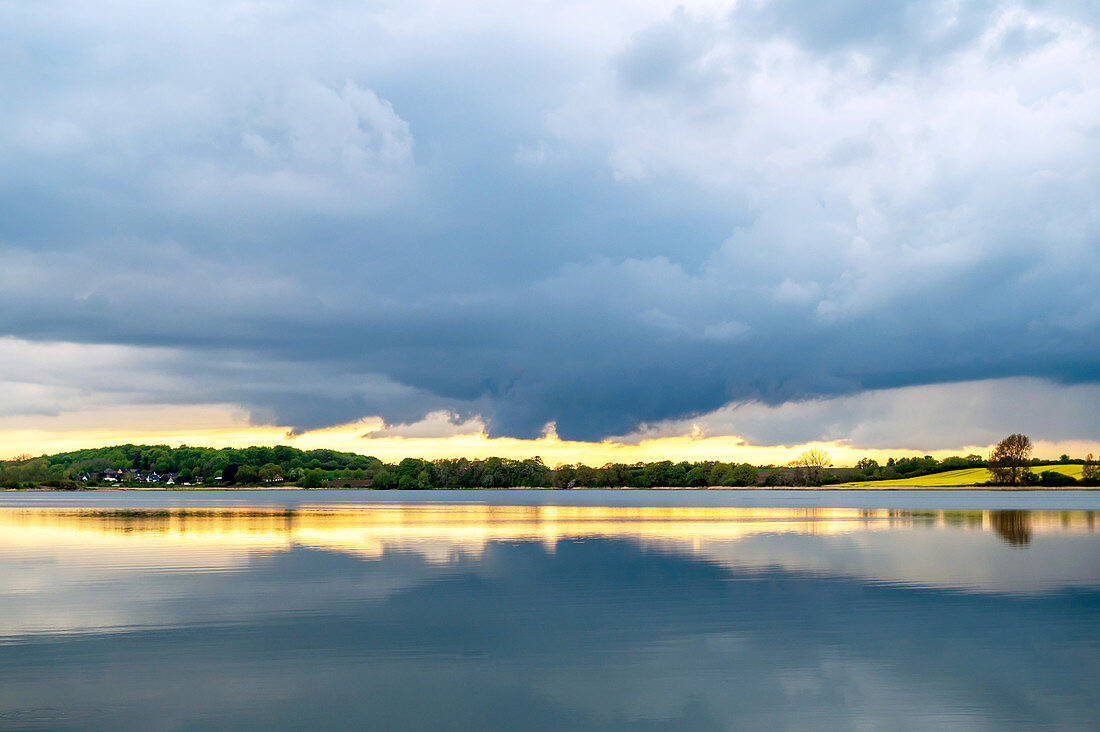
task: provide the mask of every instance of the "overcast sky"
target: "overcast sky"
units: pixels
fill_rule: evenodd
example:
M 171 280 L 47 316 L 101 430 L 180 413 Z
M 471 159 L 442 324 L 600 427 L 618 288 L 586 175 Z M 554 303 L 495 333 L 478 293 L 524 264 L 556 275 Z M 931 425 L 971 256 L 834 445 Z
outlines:
M 225 2 L 0 2 L 0 419 L 5 423 L 109 406 L 234 404 L 255 425 L 278 425 L 298 433 L 369 418 L 385 421 L 376 436 L 441 436 L 472 429 L 493 437 L 534 438 L 552 424 L 565 440 L 636 439 L 703 431 L 765 445 L 831 441 L 857 446 L 935 449 L 986 444 L 1018 428 L 1053 441 L 1097 441 L 1100 424 L 1100 7 L 1089 0 L 879 2 L 874 0 L 698 2 Z

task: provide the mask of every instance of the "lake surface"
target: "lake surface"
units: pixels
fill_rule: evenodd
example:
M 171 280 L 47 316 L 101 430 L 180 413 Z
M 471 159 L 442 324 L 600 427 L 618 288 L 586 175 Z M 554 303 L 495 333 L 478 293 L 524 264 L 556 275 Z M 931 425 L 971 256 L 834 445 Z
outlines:
M 882 492 L 806 491 L 120 492 L 0 494 L 0 729 L 312 729 L 327 728 L 516 730 L 561 729 L 1100 729 L 1100 494 L 1093 492 Z

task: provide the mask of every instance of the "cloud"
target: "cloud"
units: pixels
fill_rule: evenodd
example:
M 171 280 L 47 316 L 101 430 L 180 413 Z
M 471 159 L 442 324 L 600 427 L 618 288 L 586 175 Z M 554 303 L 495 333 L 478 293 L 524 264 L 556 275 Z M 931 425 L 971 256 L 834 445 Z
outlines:
M 992 444 L 1003 438 L 1007 431 L 1027 433 L 1049 442 L 1073 440 L 1100 434 L 1100 414 L 1095 407 L 1100 401 L 1100 384 L 1059 386 L 1043 380 L 1014 378 L 985 381 L 906 387 L 824 399 L 793 401 L 771 406 L 757 402 L 737 403 L 689 420 L 674 420 L 647 426 L 622 439 L 627 442 L 693 433 L 701 437 L 736 435 L 752 445 L 796 445 L 814 442 L 837 442 L 869 449 L 902 449 L 937 451 Z
M 939 0 L 909 0 L 893 3 L 877 3 L 872 0 L 849 0 L 823 5 L 804 0 L 751 0 L 736 7 L 735 19 L 760 33 L 772 33 L 791 38 L 807 49 L 825 53 L 855 51 L 895 62 L 941 58 L 976 40 L 1005 6 L 989 0 L 964 0 L 950 3 Z
M 459 435 L 484 434 L 486 425 L 478 418 L 463 419 L 461 415 L 442 410 L 427 414 L 423 419 L 412 423 L 402 424 L 387 424 L 375 429 L 368 430 L 361 436 L 369 438 L 395 437 L 410 438 L 444 438 Z
M 134 405 L 207 405 L 242 404 L 249 412 L 253 424 L 292 425 L 294 432 L 353 422 L 364 415 L 385 412 L 411 423 L 440 403 L 438 397 L 395 382 L 382 374 L 342 368 L 327 361 L 281 360 L 271 355 L 259 360 L 248 349 L 207 351 L 203 349 L 29 341 L 0 337 L 0 417 L 59 414 Z M 444 401 L 456 411 L 467 406 L 455 401 Z
M 252 109 L 240 109 L 222 123 L 226 128 L 240 127 L 238 146 L 229 138 L 197 155 L 172 159 L 159 179 L 166 193 L 176 200 L 200 206 L 255 206 L 264 204 L 311 210 L 343 212 L 368 211 L 393 198 L 394 190 L 406 185 L 412 163 L 413 140 L 406 122 L 395 114 L 391 104 L 348 79 L 334 89 L 310 79 L 293 81 L 284 88 L 260 94 Z
M 142 399 L 235 402 L 261 420 L 306 430 L 374 416 L 399 431 L 445 411 L 496 436 L 537 437 L 550 422 L 564 439 L 596 439 L 713 413 L 729 404 L 781 405 L 906 387 L 1022 377 L 1068 385 L 1100 383 L 1100 216 L 1092 192 L 1100 188 L 1097 16 L 1074 3 L 843 4 L 825 9 L 784 2 L 600 5 L 599 23 L 577 24 L 589 5 L 485 10 L 466 4 L 365 7 L 348 3 L 226 7 L 218 3 L 165 4 L 60 14 L 30 5 L 0 9 L 0 51 L 12 70 L 0 84 L 0 190 L 0 333 L 28 342 L 165 350 L 171 357 L 134 361 L 134 369 L 171 381 Z M 57 400 L 31 391 L 19 392 L 20 409 L 56 409 Z M 73 372 L 69 389 L 114 392 Z M 826 413 L 804 432 L 851 438 L 829 428 Z M 957 433 L 968 443 L 983 440 L 999 424 Z
M 705 56 L 714 31 L 704 24 L 694 23 L 682 7 L 676 10 L 668 22 L 656 24 L 636 34 L 614 61 L 620 83 L 629 88 L 645 91 L 666 91 L 688 85 L 699 91 L 707 86 L 709 65 Z

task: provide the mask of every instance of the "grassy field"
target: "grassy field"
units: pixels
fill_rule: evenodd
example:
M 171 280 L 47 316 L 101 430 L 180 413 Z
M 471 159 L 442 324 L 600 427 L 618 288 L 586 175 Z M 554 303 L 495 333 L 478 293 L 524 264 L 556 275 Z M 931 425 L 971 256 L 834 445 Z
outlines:
M 943 487 L 976 485 L 991 480 L 991 474 L 984 468 L 972 468 L 945 472 L 911 478 L 882 481 L 862 481 L 832 484 L 841 487 L 858 487 L 882 485 L 924 487 Z M 1047 466 L 1034 466 L 1031 470 L 1037 474 L 1049 470 L 1069 475 L 1079 480 L 1082 476 L 1083 465 L 1049 465 Z

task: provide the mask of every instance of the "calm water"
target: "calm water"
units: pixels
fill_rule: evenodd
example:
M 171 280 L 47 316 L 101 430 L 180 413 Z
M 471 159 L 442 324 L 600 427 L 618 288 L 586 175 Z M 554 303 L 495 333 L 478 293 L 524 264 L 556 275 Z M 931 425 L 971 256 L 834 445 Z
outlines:
M 561 492 L 460 493 L 192 493 L 0 494 L 0 729 L 367 728 L 386 729 L 1007 729 L 1097 729 L 1100 717 L 1100 493 L 1087 493 Z

